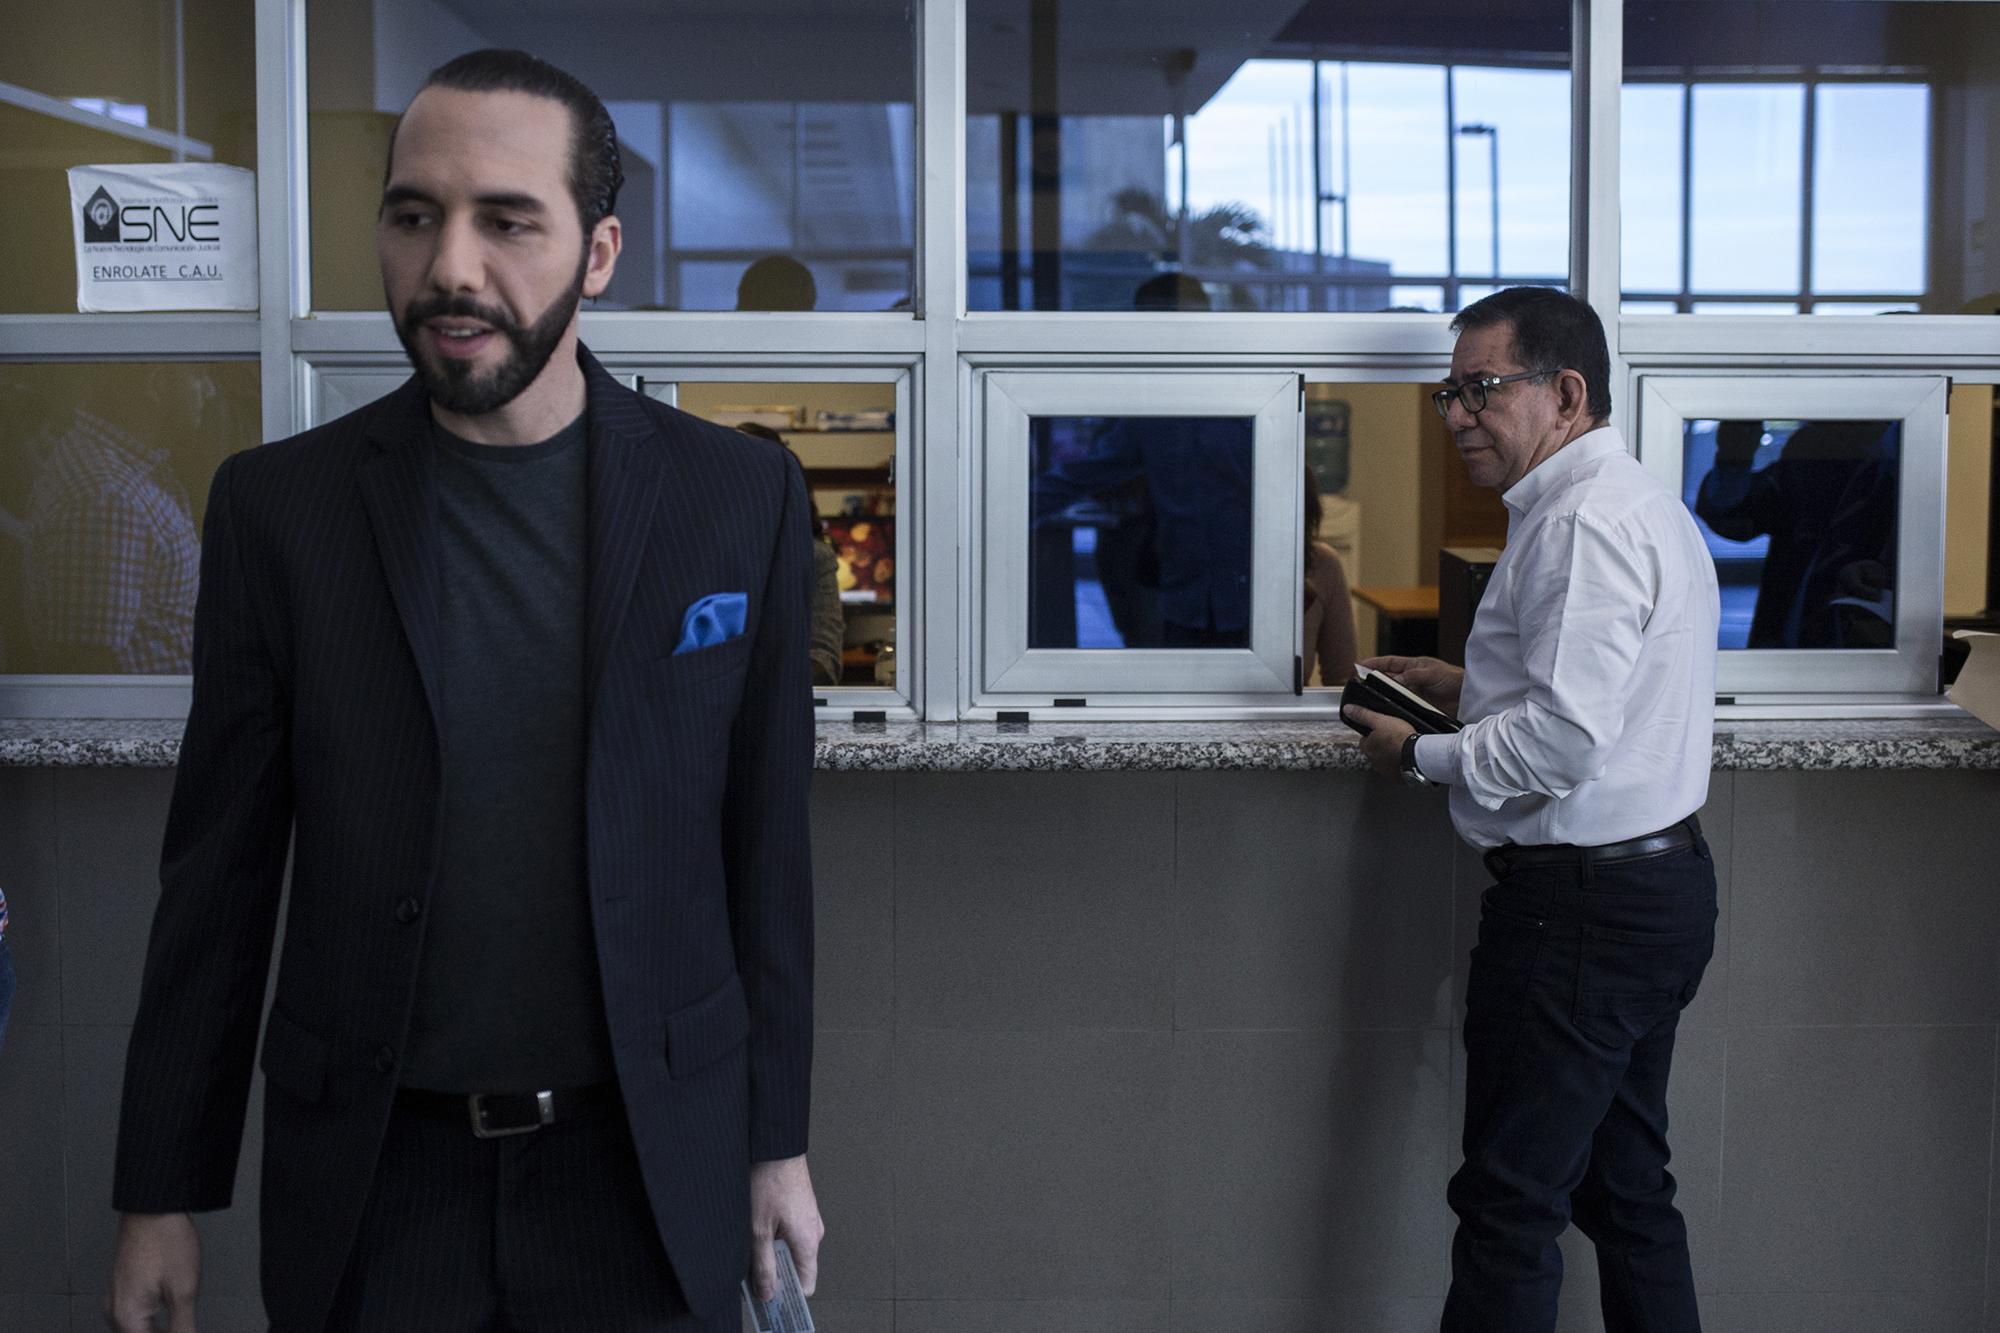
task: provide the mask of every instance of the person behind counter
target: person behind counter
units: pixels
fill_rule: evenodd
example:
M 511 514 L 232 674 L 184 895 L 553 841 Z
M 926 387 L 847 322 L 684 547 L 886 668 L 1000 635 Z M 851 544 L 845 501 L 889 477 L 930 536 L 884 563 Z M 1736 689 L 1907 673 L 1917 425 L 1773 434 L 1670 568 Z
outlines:
M 809 646 L 812 681 L 816 685 L 836 685 L 840 683 L 845 635 L 845 621 L 839 586 L 839 558 L 825 540 L 823 523 L 815 510 L 812 515 L 814 585 Z M 757 422 L 742 422 L 735 428 L 741 432 L 776 442 L 790 449 L 788 442 L 775 429 Z
M 1714 946 L 1715 870 L 1695 818 L 1709 783 L 1719 600 L 1713 565 L 1686 507 L 1630 455 L 1610 418 L 1609 357 L 1600 320 L 1586 303 L 1550 288 L 1506 288 L 1459 313 L 1449 382 L 1434 395 L 1473 483 L 1499 491 L 1510 513 L 1510 536 L 1475 615 L 1462 671 L 1430 657 L 1367 660 L 1464 722 L 1460 733 L 1419 737 L 1400 721 L 1354 707 L 1346 713 L 1372 729 L 1361 744 L 1375 770 L 1413 785 L 1447 785 L 1456 830 L 1482 853 L 1496 884 L 1485 891 L 1467 990 L 1464 1161 L 1447 1190 L 1458 1219 L 1442 1333 L 1548 1333 L 1555 1325 L 1562 1264 L 1556 1241 L 1571 1219 L 1595 1244 L 1606 1333 L 1697 1333 L 1700 1326 L 1684 1224 L 1668 1167 L 1666 1094 L 1679 1015 L 1693 996 Z
M 1317 479 L 1309 465 L 1304 471 L 1305 573 L 1302 643 L 1303 660 L 1302 681 L 1311 683 L 1317 670 L 1321 684 L 1337 688 L 1353 675 L 1357 641 L 1352 603 L 1344 569 L 1336 551 L 1318 536 L 1324 516 L 1324 506 Z
M 822 1228 L 806 1163 L 812 1036 L 812 899 L 807 802 L 814 731 L 806 652 L 810 536 L 803 476 L 783 450 L 691 417 L 621 386 L 578 341 L 579 306 L 610 283 L 621 244 L 616 129 L 602 102 L 575 78 L 518 50 L 460 55 L 431 74 L 393 132 L 376 236 L 388 305 L 417 375 L 389 396 L 306 434 L 228 457 L 214 479 L 196 615 L 193 693 L 162 856 L 162 884 L 127 1061 L 112 1197 L 122 1215 L 106 1311 L 119 1331 L 138 1333 L 164 1303 L 176 1329 L 192 1329 L 200 1257 L 191 1212 L 229 1206 L 288 850 L 293 854 L 284 941 L 265 1038 L 261 1247 L 264 1305 L 279 1330 L 737 1330 L 745 1277 L 767 1296 L 777 1283 L 773 1238 L 786 1240 L 810 1291 Z

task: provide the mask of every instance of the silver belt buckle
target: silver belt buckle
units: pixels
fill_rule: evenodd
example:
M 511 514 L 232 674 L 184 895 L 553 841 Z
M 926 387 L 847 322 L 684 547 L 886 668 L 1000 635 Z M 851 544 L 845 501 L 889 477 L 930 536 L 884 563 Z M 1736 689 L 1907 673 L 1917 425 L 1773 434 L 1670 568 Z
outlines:
M 554 1122 L 552 1091 L 542 1090 L 535 1094 L 538 1113 L 538 1123 L 492 1128 L 485 1123 L 485 1104 L 489 1094 L 471 1094 L 467 1099 L 473 1135 L 481 1139 L 490 1139 L 534 1132 Z

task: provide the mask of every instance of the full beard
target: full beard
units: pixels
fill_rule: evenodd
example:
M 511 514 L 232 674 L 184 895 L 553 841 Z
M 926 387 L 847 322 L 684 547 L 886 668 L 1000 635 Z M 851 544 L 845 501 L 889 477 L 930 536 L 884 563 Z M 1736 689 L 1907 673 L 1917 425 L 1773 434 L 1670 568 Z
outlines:
M 486 307 L 468 297 L 438 295 L 414 299 L 396 322 L 399 339 L 434 403 L 445 410 L 461 416 L 481 416 L 504 407 L 535 381 L 549 362 L 579 304 L 586 269 L 587 255 L 566 291 L 525 327 L 497 309 Z M 459 316 L 478 320 L 505 337 L 509 352 L 499 365 L 482 373 L 472 361 L 438 356 L 425 350 L 420 335 L 424 322 L 442 316 Z

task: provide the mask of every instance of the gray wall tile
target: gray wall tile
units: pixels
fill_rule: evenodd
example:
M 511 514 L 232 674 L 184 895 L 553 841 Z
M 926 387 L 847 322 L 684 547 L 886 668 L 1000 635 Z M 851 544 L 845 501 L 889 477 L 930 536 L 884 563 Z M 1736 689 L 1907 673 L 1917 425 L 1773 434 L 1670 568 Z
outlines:
M 899 775 L 896 802 L 896 978 L 898 1023 L 930 1028 L 1168 1027 L 1172 1003 L 1170 899 L 1173 869 L 1174 774 L 1026 773 Z
M 1974 1289 L 1950 1293 L 1911 1292 L 1725 1294 L 1705 1300 L 1703 1307 L 1704 1328 L 1713 1333 L 1980 1333 L 1978 1290 Z
M 1168 1327 L 1168 1303 L 1164 1300 L 1031 1300 L 1009 1301 L 966 1300 L 962 1301 L 899 1301 L 895 1333 L 1158 1333 Z
M 893 818 L 896 776 L 890 773 L 815 773 L 812 790 L 811 829 L 814 859 L 816 950 L 814 1022 L 824 1028 L 887 1028 L 893 1020 L 894 970 Z
M 862 1303 L 894 1297 L 894 1194 L 897 1162 L 894 1124 L 892 1035 L 888 1032 L 819 1032 L 815 1041 L 809 1162 L 818 1202 L 829 1232 L 822 1250 L 819 1289 L 829 1297 Z
M 968 1300 L 1165 1299 L 1168 1294 L 1168 1108 L 1172 1063 L 1171 1034 L 1164 1032 L 945 1032 L 905 1029 L 897 1037 L 896 1088 L 898 1144 L 896 1284 L 899 1298 Z
M 1175 1333 L 1325 1333 L 1329 1330 L 1375 1333 L 1435 1333 L 1442 1305 L 1442 1290 L 1434 1297 L 1365 1301 L 1332 1294 L 1313 1300 L 1256 1299 L 1210 1300 L 1172 1300 L 1168 1328 Z
M 4 1049 L 0 1049 L 0 1291 L 12 1294 L 53 1294 L 67 1291 L 64 1222 L 67 1207 L 63 1135 L 63 1031 L 55 1025 L 10 1025 Z
M 2000 986 L 1994 983 L 2000 953 L 2000 896 L 1993 892 L 1993 867 L 2000 862 L 2000 772 L 1917 772 L 1739 773 L 1736 778 L 1736 827 L 1729 1002 L 1733 1022 L 1747 1025 L 2000 1022 Z
M 69 1326 L 70 1296 L 61 1294 L 0 1295 L 0 1328 L 19 1333 L 58 1333 Z M 101 1314 L 95 1333 L 101 1333 L 103 1325 Z
M 65 1022 L 129 1026 L 136 1009 L 152 912 L 158 896 L 158 864 L 173 776 L 170 770 L 76 769 L 54 774 L 58 816 L 58 867 L 62 882 L 63 1012 Z
M 1745 1029 L 1729 1037 L 1721 1214 L 1722 1290 L 1732 1292 L 1858 1292 L 1896 1290 L 1934 1293 L 1980 1286 L 1986 1261 L 1987 1165 L 1994 1101 L 1995 1029 L 1961 1028 Z
M 1451 954 L 1451 862 L 1453 835 L 1440 803 L 1360 773 L 1184 773 L 1178 778 L 1177 817 L 1175 1024 L 1182 1028 L 1377 1028 L 1448 1025 Z
M 1176 1034 L 1172 1165 L 1174 1297 L 1306 1299 L 1332 1292 L 1360 1301 L 1441 1295 L 1446 1166 L 1449 1034 L 1414 1030 L 1346 1033 L 1242 1032 Z
M 61 1022 L 60 914 L 58 888 L 55 809 L 51 774 L 46 770 L 0 769 L 0 846 L 0 889 L 8 898 L 10 917 L 7 939 L 18 979 L 10 1023 L 53 1024 Z
M 895 1333 L 896 1304 L 889 1300 L 863 1300 L 823 1299 L 815 1297 L 809 1302 L 817 1333 Z

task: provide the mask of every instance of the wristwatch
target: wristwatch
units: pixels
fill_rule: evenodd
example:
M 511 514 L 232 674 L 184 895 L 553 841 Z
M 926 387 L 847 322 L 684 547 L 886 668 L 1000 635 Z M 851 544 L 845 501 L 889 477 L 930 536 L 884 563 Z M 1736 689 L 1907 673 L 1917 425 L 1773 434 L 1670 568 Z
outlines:
M 1406 738 L 1401 747 L 1399 767 L 1402 780 L 1405 786 L 1415 789 L 1427 788 L 1434 785 L 1433 780 L 1423 774 L 1417 765 L 1416 750 L 1419 734 L 1413 733 Z

